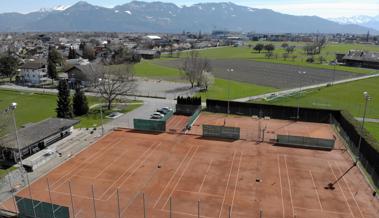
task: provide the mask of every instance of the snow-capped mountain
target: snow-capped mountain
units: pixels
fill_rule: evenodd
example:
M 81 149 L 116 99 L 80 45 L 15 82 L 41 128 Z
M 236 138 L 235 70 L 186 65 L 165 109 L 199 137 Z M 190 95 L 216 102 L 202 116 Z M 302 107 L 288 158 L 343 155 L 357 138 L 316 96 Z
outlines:
M 111 8 L 107 8 L 90 4 L 83 1 L 81 1 L 69 7 L 63 6 L 56 7 L 55 10 L 27 14 L 11 13 L 0 14 L 0 31 L 15 32 L 19 32 L 32 31 L 37 32 L 60 31 L 96 31 L 119 32 L 180 32 L 184 31 L 199 32 L 197 31 L 210 32 L 213 30 L 219 30 L 242 31 L 247 32 L 252 31 L 264 33 L 312 33 L 316 32 L 329 33 L 360 33 L 375 32 L 375 30 L 353 24 L 341 24 L 315 16 L 296 16 L 279 13 L 272 10 L 264 9 L 258 9 L 237 5 L 231 2 L 225 3 L 201 3 L 190 6 L 178 6 L 172 3 L 134 1 Z
M 363 15 L 362 16 L 344 17 L 336 18 L 332 18 L 329 20 L 342 24 L 355 24 L 378 30 L 379 30 L 379 15 L 377 16 L 367 16 Z
M 63 11 L 70 7 L 71 6 L 60 5 L 58 5 L 54 7 L 53 10 L 58 11 Z

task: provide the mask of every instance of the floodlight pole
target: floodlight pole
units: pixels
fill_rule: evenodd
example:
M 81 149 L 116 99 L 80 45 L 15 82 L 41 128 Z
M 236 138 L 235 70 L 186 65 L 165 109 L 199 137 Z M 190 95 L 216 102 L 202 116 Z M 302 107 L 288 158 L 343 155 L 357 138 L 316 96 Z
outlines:
M 22 156 L 21 152 L 20 143 L 18 135 L 16 119 L 15 114 L 15 112 L 14 112 L 17 106 L 17 103 L 13 102 L 15 103 L 13 103 L 9 106 L 9 110 L 10 109 L 12 113 L 12 117 L 15 131 L 16 141 L 17 146 L 19 155 L 20 162 L 20 166 L 22 169 L 23 165 L 22 160 Z M 17 164 L 17 160 L 15 156 L 16 162 Z
M 297 109 L 297 115 L 296 117 L 298 121 L 300 118 L 300 95 L 303 88 L 302 77 L 301 75 L 305 75 L 307 73 L 304 71 L 298 71 L 299 76 L 299 80 L 300 88 L 298 94 L 298 100 L 297 104 L 298 102 Z
M 235 69 L 229 68 L 231 69 L 227 69 L 228 75 L 228 99 L 227 112 L 228 116 L 230 113 L 230 79 L 231 81 L 230 73 L 235 71 L 233 70 Z
M 371 98 L 367 91 L 366 90 L 363 94 L 365 99 L 365 103 L 363 117 L 361 127 L 361 131 L 359 139 L 358 148 L 358 157 L 356 161 L 357 164 L 360 160 L 361 155 L 360 154 L 360 149 L 362 141 L 362 136 L 367 113 L 368 101 L 372 99 Z
M 104 135 L 104 131 L 103 118 L 102 104 L 100 104 L 100 111 L 101 119 L 101 123 L 102 137 Z M 100 78 L 98 79 L 99 83 L 102 83 L 102 78 Z

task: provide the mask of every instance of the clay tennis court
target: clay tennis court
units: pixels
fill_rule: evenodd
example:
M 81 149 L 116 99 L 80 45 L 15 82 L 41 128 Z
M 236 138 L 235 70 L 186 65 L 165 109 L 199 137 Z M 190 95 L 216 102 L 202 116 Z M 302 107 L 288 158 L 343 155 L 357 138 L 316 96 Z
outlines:
M 253 141 L 245 140 L 230 141 L 205 139 L 198 135 L 170 134 L 166 133 L 156 134 L 143 133 L 125 129 L 121 129 L 108 135 L 31 185 L 31 192 L 34 199 L 49 202 L 48 179 L 53 203 L 70 207 L 71 217 L 111 217 L 144 217 L 143 203 L 145 198 L 146 217 L 169 217 L 171 204 L 172 217 L 197 217 L 199 212 L 201 217 L 208 218 L 233 217 L 260 217 L 279 218 L 318 218 L 323 217 L 338 218 L 342 217 L 367 218 L 376 218 L 379 213 L 379 201 L 372 196 L 372 192 L 359 170 L 355 168 L 338 183 L 335 190 L 324 190 L 325 185 L 334 180 L 353 164 L 346 150 L 337 149 L 330 152 L 274 146 L 268 143 L 257 144 Z M 317 126 L 331 136 L 334 134 L 332 126 L 324 124 L 290 122 L 270 125 L 275 120 L 266 120 L 268 131 L 284 131 L 311 136 L 318 135 Z M 1 206 L 8 210 L 15 210 L 11 198 Z M 208 118 L 213 119 L 210 114 L 201 114 L 196 124 Z M 29 197 L 28 188 L 16 194 L 20 196 Z M 344 148 L 338 138 L 336 148 Z M 69 185 L 71 186 L 73 201 L 71 203 Z M 95 204 L 93 204 L 92 186 L 94 191 Z M 227 122 L 236 121 L 230 117 Z
M 188 116 L 178 115 L 174 115 L 167 121 L 166 126 L 166 130 L 170 132 L 184 132 L 187 124 L 187 122 L 189 118 Z
M 241 139 L 250 140 L 257 140 L 263 130 L 265 134 L 265 141 L 269 142 L 270 140 L 275 139 L 277 134 L 286 135 L 303 136 L 308 137 L 328 139 L 333 139 L 336 137 L 333 131 L 331 131 L 329 124 L 314 123 L 306 122 L 301 122 L 286 120 L 271 119 L 267 117 L 259 120 L 257 117 L 252 117 L 233 115 L 206 113 L 201 113 L 201 114 L 192 127 L 189 133 L 197 135 L 202 135 L 202 125 L 204 124 L 220 126 L 239 127 L 241 131 L 240 134 Z

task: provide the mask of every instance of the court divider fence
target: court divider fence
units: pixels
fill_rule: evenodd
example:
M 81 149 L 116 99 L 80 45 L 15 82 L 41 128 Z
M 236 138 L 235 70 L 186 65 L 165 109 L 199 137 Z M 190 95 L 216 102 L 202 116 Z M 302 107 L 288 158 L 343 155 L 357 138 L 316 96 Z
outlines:
M 201 112 L 201 107 L 198 107 L 196 110 L 191 116 L 188 120 L 186 126 L 187 129 L 190 129 L 195 121 L 197 119 Z
M 353 159 L 358 160 L 365 170 L 370 176 L 373 184 L 379 189 L 379 142 L 367 131 L 361 128 L 361 123 L 355 120 L 353 116 L 349 112 L 342 110 L 323 109 L 275 105 L 254 103 L 236 102 L 230 101 L 232 102 L 217 100 L 207 99 L 206 104 L 206 111 L 216 113 L 227 113 L 229 104 L 229 111 L 231 114 L 248 116 L 269 117 L 275 119 L 293 120 L 305 122 L 328 123 L 334 125 L 339 133 L 347 143 L 347 147 L 351 152 Z
M 37 218 L 70 218 L 69 209 L 68 207 L 63 206 L 49 203 L 31 199 L 17 196 L 15 196 L 15 198 L 17 206 L 19 213 L 19 218 L 32 218 L 36 217 Z
M 334 149 L 335 141 L 336 140 L 328 139 L 315 138 L 299 136 L 287 135 L 277 135 L 277 141 L 278 145 L 283 145 L 293 147 L 305 148 L 314 149 L 325 150 L 329 150 L 329 151 Z
M 202 125 L 203 136 L 206 137 L 219 138 L 224 139 L 228 139 L 239 140 L 240 138 L 240 128 L 236 127 L 219 126 L 211 125 Z

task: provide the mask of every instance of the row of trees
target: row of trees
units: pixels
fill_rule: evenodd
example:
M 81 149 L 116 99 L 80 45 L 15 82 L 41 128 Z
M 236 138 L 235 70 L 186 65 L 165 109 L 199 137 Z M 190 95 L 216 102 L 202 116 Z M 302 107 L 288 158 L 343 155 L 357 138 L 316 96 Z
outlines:
M 201 102 L 201 97 L 186 97 L 178 96 L 177 99 L 177 104 L 182 105 L 197 105 L 195 106 L 201 105 L 202 101 Z
M 260 43 L 259 43 L 255 45 L 253 49 L 254 50 L 258 52 L 259 53 L 261 53 L 262 50 L 266 50 L 269 53 L 273 53 L 271 52 L 275 50 L 275 46 L 272 44 L 265 44 L 267 45 Z
M 73 118 L 74 114 L 76 116 L 81 116 L 87 114 L 89 110 L 88 103 L 87 99 L 84 93 L 80 88 L 76 88 L 75 93 L 72 99 L 72 104 L 71 102 L 71 98 L 70 91 L 67 80 L 60 80 L 58 86 L 58 95 L 57 106 L 56 110 L 58 119 L 59 118 L 67 118 L 65 119 Z

